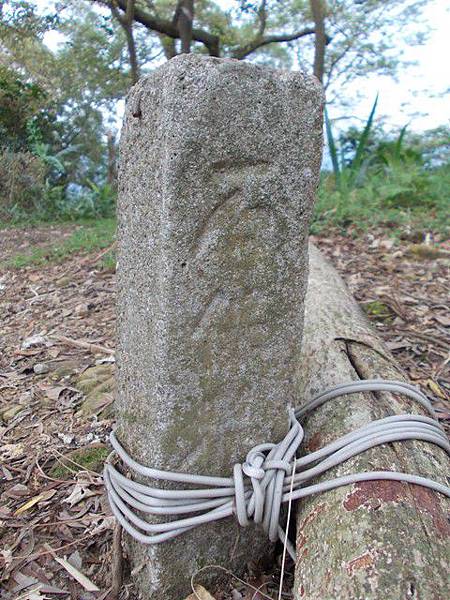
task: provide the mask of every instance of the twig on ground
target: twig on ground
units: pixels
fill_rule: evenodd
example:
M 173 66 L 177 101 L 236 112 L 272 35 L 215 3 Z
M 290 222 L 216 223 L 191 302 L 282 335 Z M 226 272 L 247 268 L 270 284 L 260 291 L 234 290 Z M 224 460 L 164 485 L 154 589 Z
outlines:
M 71 346 L 80 348 L 85 349 L 93 353 L 105 353 L 111 355 L 115 354 L 115 350 L 96 344 L 94 344 L 80 340 L 74 340 L 74 339 L 59 335 L 53 335 L 52 338 L 64 344 Z
M 114 241 L 113 243 L 103 250 L 93 258 L 91 259 L 88 257 L 80 262 L 80 264 L 85 265 L 92 265 L 96 263 L 102 258 L 116 246 L 116 242 Z
M 413 329 L 409 328 L 396 328 L 395 331 L 389 332 L 384 332 L 384 335 L 394 335 L 399 333 L 400 331 L 404 336 L 408 337 L 408 336 L 417 338 L 438 345 L 446 350 L 450 350 L 450 344 L 439 338 L 431 334 L 423 333 Z
M 105 250 L 98 254 L 92 262 L 92 264 L 94 264 L 109 252 L 113 250 L 116 246 L 116 241 L 115 241 L 108 247 Z
M 115 600 L 119 598 L 119 594 L 122 587 L 123 560 L 122 547 L 122 528 L 120 524 L 116 523 L 113 534 L 112 551 L 112 558 L 111 571 L 112 575 L 111 596 L 111 600 Z

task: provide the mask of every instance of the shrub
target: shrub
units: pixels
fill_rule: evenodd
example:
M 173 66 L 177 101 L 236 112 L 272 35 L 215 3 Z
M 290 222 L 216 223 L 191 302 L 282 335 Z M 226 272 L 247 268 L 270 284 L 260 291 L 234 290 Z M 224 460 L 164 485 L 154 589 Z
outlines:
M 47 168 L 42 160 L 28 151 L 15 152 L 4 148 L 0 153 L 0 218 L 9 221 L 13 215 L 26 211 L 35 211 L 44 191 Z
M 341 134 L 337 143 L 329 118 L 326 114 L 326 130 L 333 171 L 322 174 L 312 231 L 316 233 L 331 225 L 345 230 L 350 226 L 360 230 L 379 225 L 422 232 L 431 230 L 447 236 L 449 232 L 448 211 L 448 201 L 450 194 L 450 167 L 448 147 L 449 138 L 448 129 L 442 128 L 422 134 L 408 134 L 405 126 L 395 138 L 384 135 L 382 131 L 372 129 L 376 100 L 363 130 L 359 132 L 354 128 Z

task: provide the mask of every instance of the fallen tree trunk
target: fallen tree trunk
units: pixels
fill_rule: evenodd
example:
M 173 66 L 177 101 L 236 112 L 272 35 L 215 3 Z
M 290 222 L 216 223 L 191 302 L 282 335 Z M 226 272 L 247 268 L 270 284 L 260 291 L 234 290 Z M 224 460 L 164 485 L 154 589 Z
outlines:
M 446 517 L 447 499 L 439 494 L 423 487 L 392 481 L 371 481 L 348 486 L 300 500 L 297 507 L 296 562 L 294 593 L 296 600 L 339 600 L 348 599 L 381 600 L 414 599 L 436 600 L 450 597 L 447 564 L 450 548 L 449 525 Z M 404 375 L 389 352 L 374 332 L 340 277 L 315 247 L 310 247 L 310 276 L 307 297 L 302 359 L 298 375 L 300 398 L 307 399 L 337 384 L 353 380 L 378 378 L 405 380 Z M 418 404 L 395 394 L 377 392 L 351 395 L 333 400 L 316 409 L 305 421 L 307 451 L 313 451 L 342 435 L 373 420 L 395 414 L 409 413 L 426 414 Z M 445 475 L 448 471 L 448 458 L 443 450 L 427 442 L 405 441 L 376 447 L 331 470 L 316 481 L 357 472 L 379 470 L 394 470 L 428 477 L 445 484 Z

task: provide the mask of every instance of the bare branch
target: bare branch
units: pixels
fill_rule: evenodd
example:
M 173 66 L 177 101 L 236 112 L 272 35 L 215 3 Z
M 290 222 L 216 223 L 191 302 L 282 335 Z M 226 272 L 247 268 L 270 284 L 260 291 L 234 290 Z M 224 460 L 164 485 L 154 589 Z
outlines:
M 114 17 L 119 22 L 123 29 L 126 37 L 130 64 L 132 84 L 134 85 L 139 79 L 139 68 L 135 42 L 133 34 L 133 26 L 135 10 L 135 0 L 127 0 L 125 12 L 121 13 L 118 7 L 118 0 L 109 0 L 108 4 Z
M 134 7 L 134 20 L 140 23 L 146 28 L 165 35 L 174 39 L 180 39 L 180 34 L 178 27 L 172 21 L 161 19 L 150 14 L 138 6 Z M 220 44 L 218 36 L 209 33 L 202 29 L 192 28 L 192 39 L 204 44 L 207 48 L 211 56 L 219 56 L 220 48 Z M 128 4 L 127 0 L 117 0 L 117 3 L 121 10 L 125 12 Z
M 247 44 L 237 49 L 233 52 L 232 57 L 240 60 L 245 58 L 261 47 L 273 43 L 290 42 L 315 33 L 315 28 L 305 28 L 299 31 L 289 34 L 277 34 L 265 36 L 259 36 Z

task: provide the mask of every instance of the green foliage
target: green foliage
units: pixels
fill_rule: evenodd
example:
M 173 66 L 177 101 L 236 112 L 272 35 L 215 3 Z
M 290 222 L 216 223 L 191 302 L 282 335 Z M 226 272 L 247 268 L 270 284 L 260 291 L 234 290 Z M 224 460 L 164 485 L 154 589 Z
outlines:
M 14 151 L 6 148 L 0 151 L 0 220 L 14 220 L 18 213 L 33 212 L 43 193 L 47 171 L 46 167 L 40 159 L 28 151 Z
M 58 7 L 51 2 L 38 10 L 35 2 L 20 0 L 7 0 L 0 10 L 0 112 L 0 133 L 1 145 L 14 150 L 25 150 L 40 158 L 47 170 L 45 180 L 49 185 L 59 189 L 51 193 L 50 205 L 60 192 L 68 199 L 65 204 L 72 209 L 74 193 L 79 197 L 79 211 L 92 194 L 90 180 L 99 186 L 106 180 L 107 164 L 106 133 L 115 127 L 109 123 L 109 115 L 114 111 L 117 100 L 124 96 L 129 86 L 129 69 L 124 35 L 121 27 L 86 2 L 70 1 Z M 45 45 L 43 35 L 47 30 L 54 30 L 64 36 L 56 49 L 51 50 Z M 29 205 L 22 206 L 22 197 L 14 200 L 18 214 Z M 141 46 L 143 52 L 147 52 L 153 45 L 150 39 Z M 49 205 L 49 198 L 42 195 L 40 205 Z
M 90 181 L 91 187 L 71 194 L 65 190 L 63 186 L 51 184 L 48 179 L 44 180 L 41 174 L 41 181 L 36 182 L 35 163 L 36 158 L 27 154 L 16 157 L 16 163 L 22 159 L 22 163 L 28 165 L 26 171 L 14 171 L 20 173 L 20 179 L 16 178 L 14 182 L 14 193 L 8 195 L 13 198 L 10 203 L 2 199 L 2 179 L 0 175 L 0 222 L 18 225 L 33 222 L 70 221 L 81 219 L 104 218 L 115 216 L 116 192 L 109 184 L 96 185 Z M 0 156 L 0 170 L 1 168 L 2 156 Z M 36 164 L 42 168 L 42 162 Z
M 30 123 L 42 130 L 47 129 L 52 118 L 52 108 L 48 100 L 47 94 L 43 88 L 36 84 L 22 81 L 14 71 L 5 67 L 0 64 L 0 147 L 21 150 L 27 149 Z
M 329 118 L 327 109 L 325 109 L 325 118 L 326 132 L 329 150 L 332 162 L 336 186 L 341 193 L 347 192 L 354 188 L 362 179 L 367 160 L 367 147 L 373 124 L 376 109 L 378 101 L 378 95 L 377 95 L 366 123 L 360 135 L 358 135 L 354 154 L 350 160 L 346 160 L 343 146 L 338 149 L 335 139 L 331 122 Z
M 426 0 L 389 0 L 336 0 L 327 3 L 328 9 L 326 21 L 326 31 L 331 40 L 326 49 L 324 86 L 327 90 L 328 101 L 337 101 L 340 105 L 352 104 L 352 95 L 345 95 L 345 86 L 350 82 L 374 74 L 390 76 L 395 75 L 399 68 L 409 66 L 398 49 L 405 45 L 411 46 L 423 44 L 429 32 L 429 28 L 422 18 L 422 9 L 426 4 Z M 311 61 L 313 38 L 306 38 L 299 54 L 299 60 L 306 68 Z M 302 7 L 310 3 L 303 0 L 294 0 L 294 5 Z
M 354 185 L 350 187 L 338 183 L 334 173 L 323 173 L 312 231 L 316 233 L 332 226 L 345 230 L 351 227 L 357 230 L 364 230 L 376 226 L 390 227 L 395 230 L 433 231 L 445 236 L 450 235 L 448 216 L 448 201 L 450 194 L 450 163 L 447 152 L 448 138 L 441 129 L 434 133 L 428 132 L 421 136 L 408 134 L 404 127 L 395 139 L 380 138 L 376 140 L 366 140 L 365 163 L 366 167 L 360 180 L 353 179 Z M 433 135 L 439 135 L 440 145 L 431 142 Z M 341 173 L 352 168 L 352 158 Z M 433 146 L 431 157 L 428 149 Z
M 100 218 L 113 216 L 115 214 L 116 192 L 110 185 L 106 183 L 98 185 L 91 181 L 88 181 L 89 189 L 80 196 L 75 198 L 68 207 L 70 214 L 76 215 L 76 218 Z
M 392 312 L 388 305 L 378 300 L 362 304 L 362 308 L 367 315 L 373 320 L 391 323 L 394 319 L 395 315 L 394 316 Z

